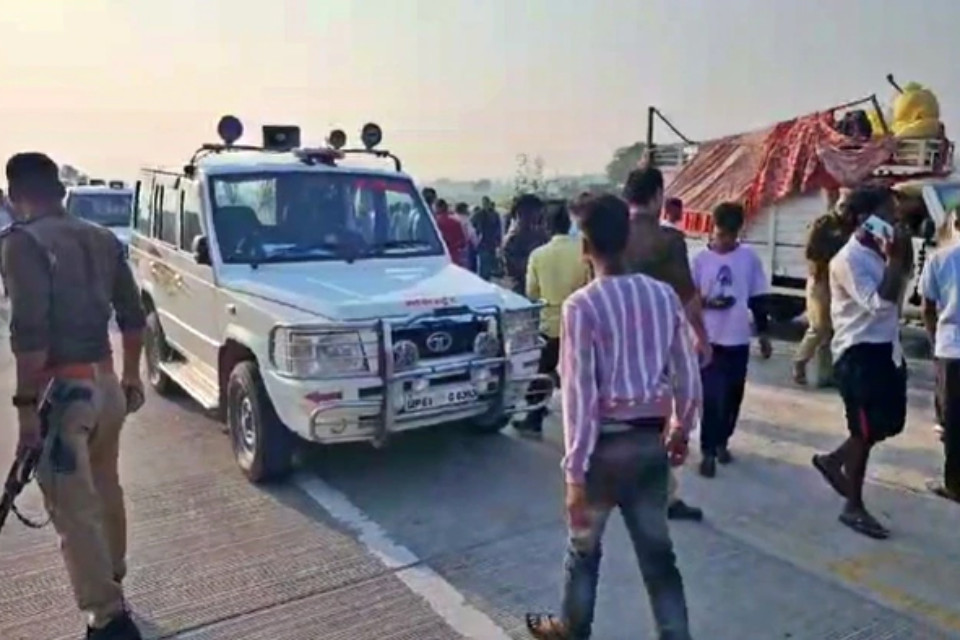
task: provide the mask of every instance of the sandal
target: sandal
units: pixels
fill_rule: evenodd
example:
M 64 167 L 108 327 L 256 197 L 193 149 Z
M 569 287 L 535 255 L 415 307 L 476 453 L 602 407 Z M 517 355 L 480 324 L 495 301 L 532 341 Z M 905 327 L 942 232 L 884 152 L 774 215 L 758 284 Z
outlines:
M 865 512 L 853 513 L 843 512 L 839 517 L 839 521 L 858 533 L 877 540 L 881 540 L 886 539 L 890 536 L 890 532 L 870 514 Z
M 847 486 L 847 478 L 840 469 L 833 467 L 825 461 L 827 456 L 818 454 L 813 456 L 812 460 L 812 464 L 817 471 L 819 471 L 825 480 L 834 491 L 843 498 L 847 498 L 848 491 Z
M 571 640 L 562 621 L 557 617 L 551 614 L 542 614 L 528 613 L 526 616 L 526 626 L 530 634 L 538 640 Z

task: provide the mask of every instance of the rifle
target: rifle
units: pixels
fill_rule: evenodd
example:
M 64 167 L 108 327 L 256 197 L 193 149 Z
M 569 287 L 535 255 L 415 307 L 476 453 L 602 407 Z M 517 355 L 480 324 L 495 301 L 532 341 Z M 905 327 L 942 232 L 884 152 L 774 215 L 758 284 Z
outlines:
M 45 521 L 41 522 L 33 520 L 23 515 L 17 507 L 15 501 L 26 485 L 33 480 L 36 468 L 43 451 L 43 445 L 37 449 L 18 452 L 6 479 L 0 499 L 0 532 L 3 527 L 8 516 L 11 512 L 26 526 L 33 529 L 39 529 L 45 526 L 49 522 L 49 518 Z M 49 424 L 49 417 L 51 406 L 51 394 L 46 392 L 38 408 L 38 413 L 40 417 L 41 443 L 46 441 Z

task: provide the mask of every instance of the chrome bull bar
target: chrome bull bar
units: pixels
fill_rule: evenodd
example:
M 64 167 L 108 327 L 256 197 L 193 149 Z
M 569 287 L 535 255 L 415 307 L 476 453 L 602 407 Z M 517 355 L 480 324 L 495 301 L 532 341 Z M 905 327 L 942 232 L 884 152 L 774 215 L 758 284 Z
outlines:
M 367 400 L 337 400 L 322 403 L 311 411 L 309 420 L 311 435 L 319 427 L 341 425 L 345 420 L 336 418 L 327 418 L 323 415 L 338 410 L 377 410 L 378 422 L 372 439 L 375 446 L 383 446 L 394 430 L 396 424 L 406 419 L 413 420 L 430 418 L 447 414 L 455 414 L 472 409 L 473 402 L 489 405 L 487 414 L 510 415 L 535 411 L 547 407 L 555 387 L 553 378 L 545 373 L 512 377 L 508 379 L 504 376 L 496 391 L 469 403 L 452 404 L 433 409 L 418 410 L 407 413 L 396 410 L 393 400 L 397 385 L 407 380 L 421 378 L 429 368 L 405 372 L 383 385 L 382 398 Z M 539 383 L 537 389 L 527 389 L 515 402 L 508 406 L 505 400 L 506 395 L 517 385 L 532 385 Z M 543 399 L 535 403 L 525 403 L 526 396 L 532 393 L 543 394 Z M 470 363 L 468 367 L 480 369 L 480 365 Z M 463 369 L 465 365 L 460 365 L 457 369 Z
M 375 330 L 378 366 L 377 376 L 382 382 L 380 399 L 335 400 L 322 403 L 310 412 L 310 431 L 313 436 L 317 427 L 343 424 L 343 419 L 327 418 L 324 414 L 339 410 L 376 410 L 378 418 L 373 437 L 375 446 L 382 446 L 394 431 L 398 421 L 411 420 L 461 412 L 470 408 L 468 403 L 447 405 L 434 410 L 423 410 L 403 413 L 395 405 L 398 386 L 409 380 L 421 379 L 449 372 L 489 368 L 499 368 L 497 390 L 481 396 L 478 402 L 489 404 L 488 414 L 511 415 L 538 410 L 547 405 L 555 387 L 553 378 L 545 374 L 512 376 L 510 372 L 511 358 L 506 355 L 474 358 L 466 361 L 419 365 L 410 369 L 396 370 L 393 354 L 393 330 L 410 326 L 423 319 L 438 317 L 434 311 L 400 319 L 381 319 L 309 326 L 299 325 L 276 325 L 270 333 L 271 348 L 277 328 L 286 328 L 324 331 Z M 496 319 L 496 336 L 502 349 L 505 349 L 503 311 L 496 307 L 473 308 L 463 307 L 461 315 Z M 507 406 L 506 395 L 520 385 L 538 383 L 535 392 L 543 395 L 543 401 L 527 405 L 525 399 L 529 389 L 521 396 L 522 400 Z M 543 350 L 542 338 L 533 349 Z

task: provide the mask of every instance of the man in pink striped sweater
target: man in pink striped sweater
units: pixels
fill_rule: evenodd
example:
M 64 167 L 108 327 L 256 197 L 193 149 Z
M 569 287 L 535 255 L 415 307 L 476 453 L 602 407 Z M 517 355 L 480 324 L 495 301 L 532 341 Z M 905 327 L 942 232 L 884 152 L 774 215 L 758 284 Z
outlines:
M 659 640 L 690 640 L 685 595 L 667 524 L 669 466 L 682 464 L 687 455 L 688 435 L 696 423 L 702 399 L 699 364 L 681 302 L 670 286 L 641 274 L 629 275 L 623 260 L 629 234 L 628 206 L 615 196 L 603 196 L 584 204 L 580 221 L 584 253 L 592 264 L 596 279 L 567 298 L 562 309 L 560 365 L 566 454 L 562 464 L 566 480 L 566 506 L 569 535 L 561 615 L 528 614 L 527 629 L 540 640 L 581 640 L 589 638 L 592 627 L 601 554 L 601 540 L 608 517 L 615 507 L 620 510 L 631 538 L 649 595 Z M 668 428 L 669 417 L 675 413 L 677 421 Z

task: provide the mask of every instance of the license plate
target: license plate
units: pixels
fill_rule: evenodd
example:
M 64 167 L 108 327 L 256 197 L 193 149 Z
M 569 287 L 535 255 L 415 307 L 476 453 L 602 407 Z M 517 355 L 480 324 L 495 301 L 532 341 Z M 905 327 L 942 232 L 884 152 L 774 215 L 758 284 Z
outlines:
M 406 394 L 404 401 L 404 410 L 408 412 L 427 410 L 447 406 L 472 402 L 478 398 L 478 392 L 473 386 L 431 391 L 415 394 Z

